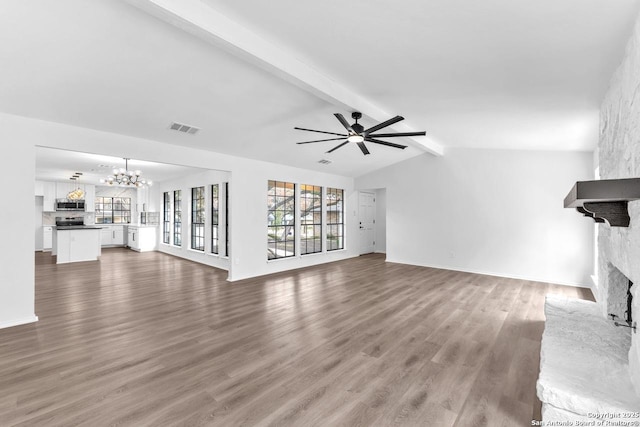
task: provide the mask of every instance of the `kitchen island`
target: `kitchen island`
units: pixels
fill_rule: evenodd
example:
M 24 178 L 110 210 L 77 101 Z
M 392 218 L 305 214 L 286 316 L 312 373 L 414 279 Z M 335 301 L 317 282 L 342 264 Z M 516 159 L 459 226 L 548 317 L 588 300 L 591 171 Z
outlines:
M 52 256 L 57 256 L 56 264 L 85 261 L 93 261 L 98 260 L 101 254 L 101 227 L 86 225 L 80 226 L 62 226 L 54 227 L 53 235 Z

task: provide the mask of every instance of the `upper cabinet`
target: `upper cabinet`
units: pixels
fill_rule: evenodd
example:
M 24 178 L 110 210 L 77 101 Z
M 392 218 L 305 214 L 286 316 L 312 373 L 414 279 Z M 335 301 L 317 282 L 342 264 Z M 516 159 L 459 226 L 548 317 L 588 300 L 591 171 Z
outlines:
M 43 212 L 54 212 L 56 207 L 56 182 L 42 182 L 43 198 Z
M 88 212 L 95 212 L 95 185 L 87 184 L 84 185 L 85 197 L 85 211 Z
M 36 181 L 35 184 L 35 196 L 43 196 L 43 212 L 56 212 L 56 199 L 66 199 L 68 194 L 77 189 L 84 191 L 85 209 L 86 212 L 95 212 L 95 185 L 89 184 L 84 184 L 60 182 Z
M 73 182 L 56 182 L 56 199 L 63 199 L 67 198 L 68 194 L 73 191 L 77 189 L 82 189 L 80 190 L 85 191 L 85 184 L 80 184 Z
M 44 196 L 44 182 L 42 181 L 35 181 L 35 185 L 34 188 L 35 192 L 35 196 Z

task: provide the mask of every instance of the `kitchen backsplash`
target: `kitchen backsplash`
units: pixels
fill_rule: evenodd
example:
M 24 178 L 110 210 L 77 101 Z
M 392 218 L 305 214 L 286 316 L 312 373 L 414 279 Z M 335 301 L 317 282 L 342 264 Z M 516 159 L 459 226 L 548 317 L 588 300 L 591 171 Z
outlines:
M 95 214 L 93 213 L 80 212 L 64 211 L 59 211 L 57 212 L 43 212 L 43 220 L 42 222 L 44 226 L 55 225 L 56 217 L 73 218 L 77 218 L 84 217 L 84 224 L 95 224 Z

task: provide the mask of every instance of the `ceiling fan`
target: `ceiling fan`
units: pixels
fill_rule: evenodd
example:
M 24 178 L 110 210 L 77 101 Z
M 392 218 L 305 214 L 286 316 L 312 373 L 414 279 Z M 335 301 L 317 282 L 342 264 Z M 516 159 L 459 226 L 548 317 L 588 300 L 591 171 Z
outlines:
M 341 136 L 337 138 L 332 138 L 300 142 L 296 144 L 305 144 L 338 140 L 345 140 L 327 152 L 330 153 L 342 147 L 348 143 L 353 142 L 357 144 L 364 155 L 371 154 L 364 143 L 364 141 L 396 148 L 404 149 L 408 146 L 393 143 L 377 139 L 377 138 L 400 137 L 422 136 L 426 135 L 426 131 L 416 132 L 388 133 L 373 134 L 377 131 L 405 119 L 400 116 L 396 116 L 375 126 L 366 129 L 357 122 L 363 115 L 359 112 L 353 112 L 352 117 L 356 122 L 350 126 L 343 115 L 339 113 L 333 114 L 347 130 L 347 134 L 338 133 L 295 127 L 294 129 Z

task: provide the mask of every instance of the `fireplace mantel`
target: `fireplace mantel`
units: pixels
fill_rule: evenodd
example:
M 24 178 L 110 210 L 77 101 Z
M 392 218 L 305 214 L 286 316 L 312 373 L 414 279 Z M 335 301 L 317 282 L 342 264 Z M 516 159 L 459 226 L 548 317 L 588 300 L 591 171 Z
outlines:
M 640 178 L 631 178 L 627 179 L 618 179 L 583 181 L 578 180 L 564 200 L 564 208 L 574 208 L 584 216 L 592 218 L 596 222 L 606 222 L 613 227 L 628 227 L 630 222 L 627 206 L 629 201 L 640 199 Z

